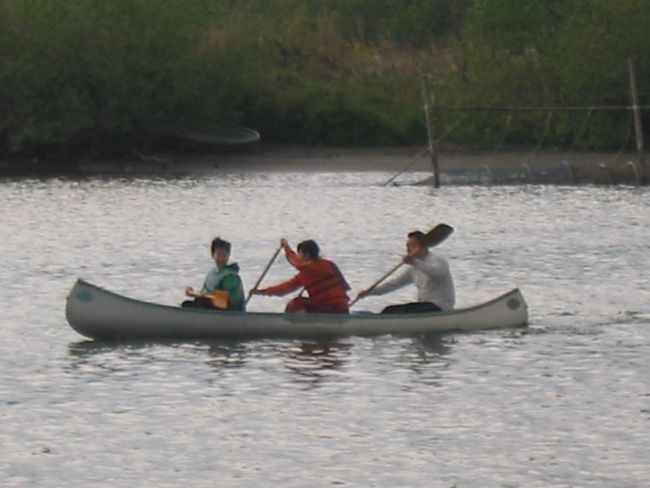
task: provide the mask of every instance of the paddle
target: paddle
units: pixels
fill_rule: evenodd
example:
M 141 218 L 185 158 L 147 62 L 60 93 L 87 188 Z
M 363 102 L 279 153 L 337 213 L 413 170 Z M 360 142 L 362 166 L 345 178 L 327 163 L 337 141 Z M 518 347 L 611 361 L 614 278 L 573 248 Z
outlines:
M 228 305 L 228 292 L 221 290 L 214 290 L 211 292 L 197 292 L 190 288 L 186 288 L 186 295 L 191 297 L 204 299 L 209 300 L 212 304 L 214 308 L 223 310 L 227 309 Z
M 221 290 L 214 290 L 214 291 L 207 293 L 203 295 L 205 298 L 209 299 L 215 309 L 226 310 L 228 307 L 228 292 Z
M 245 306 L 252 297 L 255 291 L 257 290 L 263 279 L 276 259 L 279 253 L 282 249 L 282 245 L 276 249 L 276 250 L 263 271 L 261 275 L 257 281 L 254 286 L 250 291 L 248 296 L 245 302 Z
M 439 224 L 431 229 L 422 239 L 422 244 L 429 248 L 438 245 L 448 238 L 453 232 L 453 228 L 446 224 Z M 368 288 L 367 291 L 371 291 L 375 288 L 404 264 L 404 260 L 402 260 L 391 269 Z M 349 305 L 350 307 L 356 303 L 361 297 L 357 296 Z M 411 258 L 414 254 L 409 255 Z

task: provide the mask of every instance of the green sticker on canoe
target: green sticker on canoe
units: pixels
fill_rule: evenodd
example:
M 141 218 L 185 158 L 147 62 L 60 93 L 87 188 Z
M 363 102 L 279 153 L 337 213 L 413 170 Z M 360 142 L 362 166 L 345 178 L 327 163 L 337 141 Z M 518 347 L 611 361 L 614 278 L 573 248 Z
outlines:
M 507 301 L 507 305 L 510 309 L 514 310 L 518 309 L 520 305 L 520 301 L 516 298 L 512 298 Z
M 77 299 L 80 301 L 84 302 L 88 302 L 92 300 L 93 296 L 92 292 L 88 291 L 81 291 L 77 293 Z

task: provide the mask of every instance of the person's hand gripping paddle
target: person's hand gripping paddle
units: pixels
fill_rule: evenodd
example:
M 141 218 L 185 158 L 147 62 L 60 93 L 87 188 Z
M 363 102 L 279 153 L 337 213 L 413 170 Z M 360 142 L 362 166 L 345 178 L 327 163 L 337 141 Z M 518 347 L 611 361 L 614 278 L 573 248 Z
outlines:
M 439 224 L 431 229 L 422 239 L 422 245 L 429 248 L 438 245 L 448 238 L 453 232 L 453 228 L 446 224 Z M 368 288 L 365 291 L 366 294 L 374 289 L 410 259 L 412 259 L 414 255 L 406 255 L 403 259 Z M 359 294 L 355 299 L 350 302 L 349 307 L 353 305 L 366 295 Z

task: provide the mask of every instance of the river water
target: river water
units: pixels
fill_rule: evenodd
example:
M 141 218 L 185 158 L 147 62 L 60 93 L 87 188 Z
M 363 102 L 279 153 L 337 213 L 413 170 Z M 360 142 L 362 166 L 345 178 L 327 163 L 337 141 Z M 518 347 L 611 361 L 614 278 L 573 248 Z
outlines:
M 650 485 L 650 261 L 650 189 L 637 187 L 507 186 L 382 187 L 390 173 L 250 172 L 179 177 L 8 179 L 0 181 L 2 261 L 0 283 L 5 294 L 0 345 L 0 486 L 114 486 L 201 487 L 223 486 L 634 487 Z M 211 265 L 208 244 L 216 234 L 231 240 L 247 286 L 253 285 L 283 236 L 294 244 L 307 237 L 319 241 L 324 254 L 338 263 L 355 291 L 368 286 L 396 263 L 403 250 L 405 232 L 417 228 L 425 231 L 441 221 L 453 225 L 457 232 L 438 249 L 452 264 L 459 306 L 473 304 L 519 286 L 530 305 L 529 327 L 419 338 L 347 338 L 324 344 L 285 340 L 265 340 L 244 342 L 106 343 L 88 341 L 68 327 L 64 314 L 65 297 L 77 277 L 138 299 L 170 304 L 181 302 L 185 285 L 199 286 Z M 412 288 L 388 296 L 365 299 L 354 308 L 372 311 L 414 297 Z M 250 310 L 282 311 L 285 298 L 253 297 Z M 291 268 L 279 259 L 264 282 L 270 284 L 291 276 Z

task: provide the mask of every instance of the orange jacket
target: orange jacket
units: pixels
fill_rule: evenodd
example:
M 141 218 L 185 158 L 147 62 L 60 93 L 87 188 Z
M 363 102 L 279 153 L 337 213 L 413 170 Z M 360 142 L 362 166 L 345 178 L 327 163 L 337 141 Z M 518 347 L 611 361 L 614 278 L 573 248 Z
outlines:
M 351 289 L 338 268 L 333 262 L 323 259 L 317 259 L 303 262 L 293 250 L 286 248 L 285 253 L 287 261 L 299 271 L 294 277 L 280 284 L 266 288 L 259 291 L 271 295 L 282 296 L 304 287 L 307 291 L 311 300 L 325 308 L 334 307 L 347 307 L 349 300 L 346 291 Z

